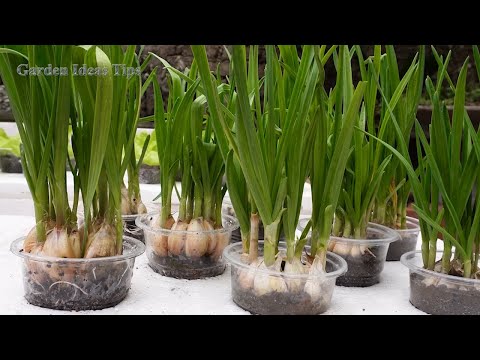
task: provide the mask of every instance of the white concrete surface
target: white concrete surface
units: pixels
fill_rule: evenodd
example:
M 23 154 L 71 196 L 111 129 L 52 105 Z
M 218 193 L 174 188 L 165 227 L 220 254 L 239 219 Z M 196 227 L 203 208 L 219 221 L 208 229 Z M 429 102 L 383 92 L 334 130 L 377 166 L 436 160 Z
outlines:
M 145 253 L 136 260 L 131 290 L 125 300 L 114 308 L 97 311 L 72 313 L 76 314 L 88 313 L 101 314 L 249 314 L 232 303 L 230 293 L 230 268 L 221 276 L 215 278 L 191 281 L 168 278 L 153 272 L 148 266 Z M 20 259 L 9 252 L 9 248 L 12 241 L 25 234 L 34 224 L 32 202 L 25 181 L 21 175 L 0 174 L 0 314 L 61 314 L 65 312 L 39 308 L 28 304 L 23 295 L 23 285 L 21 275 Z M 325 314 L 424 314 L 408 303 L 409 289 L 408 270 L 398 262 L 386 262 L 382 276 L 381 283 L 368 288 L 353 288 L 335 287 L 331 307 Z M 159 185 L 142 185 L 142 198 L 147 202 L 152 200 L 159 192 Z

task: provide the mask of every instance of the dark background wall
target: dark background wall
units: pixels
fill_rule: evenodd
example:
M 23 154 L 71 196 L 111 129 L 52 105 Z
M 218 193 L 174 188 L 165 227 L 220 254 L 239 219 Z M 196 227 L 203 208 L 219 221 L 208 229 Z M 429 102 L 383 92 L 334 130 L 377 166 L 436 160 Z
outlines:
M 440 54 L 446 56 L 449 50 L 452 50 L 452 55 L 449 67 L 449 72 L 455 82 L 459 71 L 465 59 L 469 56 L 470 60 L 468 76 L 468 89 L 467 102 L 471 104 L 480 103 L 480 96 L 479 83 L 473 62 L 471 45 L 439 45 L 435 47 Z M 177 69 L 182 70 L 191 65 L 193 56 L 189 45 L 145 45 L 144 54 L 148 54 L 150 50 L 166 60 Z M 228 72 L 228 55 L 223 45 L 207 45 L 207 53 L 211 66 L 212 70 L 216 69 L 219 63 L 220 71 L 224 77 Z M 396 45 L 395 47 L 398 60 L 401 71 L 405 71 L 408 67 L 418 49 L 418 45 Z M 437 70 L 437 65 L 431 51 L 430 46 L 426 47 L 426 74 L 435 77 Z M 153 114 L 153 90 L 150 88 L 146 95 L 142 105 L 142 116 Z M 326 68 L 326 85 L 329 87 L 333 86 L 335 79 L 335 72 L 333 68 L 333 63 L 329 62 Z M 158 74 L 164 97 L 167 93 L 166 70 L 161 69 Z M 2 86 L 0 86 L 0 110 L 9 110 L 8 105 L 8 100 Z M 366 45 L 361 47 L 366 56 L 371 55 L 373 51 L 373 46 Z M 261 73 L 265 60 L 265 54 L 261 47 L 259 59 Z M 146 78 L 155 65 L 159 65 L 158 61 L 154 60 L 148 67 L 147 72 L 144 76 Z M 358 64 L 353 62 L 353 72 L 355 79 L 359 78 Z M 451 97 L 452 93 L 445 87 L 445 97 Z
M 455 82 L 460 69 L 468 55 L 470 61 L 468 75 L 468 85 L 469 95 L 466 100 L 470 103 L 480 103 L 480 98 L 479 83 L 473 62 L 471 45 L 434 45 L 438 52 L 445 57 L 450 49 L 452 53 L 449 65 L 449 73 Z M 153 52 L 165 59 L 173 66 L 180 70 L 186 69 L 184 67 L 190 66 L 193 58 L 189 45 L 146 45 L 144 53 Z M 209 59 L 212 71 L 216 69 L 218 64 L 220 64 L 220 72 L 224 77 L 228 72 L 228 55 L 223 45 L 209 45 L 207 48 L 207 55 Z M 418 49 L 418 45 L 396 45 L 395 48 L 399 65 L 401 72 L 405 72 L 413 59 Z M 437 64 L 431 50 L 430 46 L 426 46 L 426 59 L 425 70 L 425 74 L 435 78 L 437 71 Z M 149 115 L 153 113 L 153 96 L 151 91 L 146 94 L 146 98 L 143 103 L 142 114 Z M 329 88 L 335 84 L 335 73 L 333 64 L 330 60 L 326 67 L 326 84 Z M 159 77 L 164 95 L 167 93 L 166 73 L 163 69 L 159 71 Z M 362 50 L 365 56 L 372 55 L 373 51 L 373 46 L 369 45 L 362 45 Z M 265 53 L 261 47 L 259 56 L 260 68 L 261 73 L 265 62 Z M 354 60 L 353 65 L 353 73 L 356 80 L 360 77 L 358 65 Z M 157 60 L 150 64 L 148 73 L 144 75 L 146 78 L 153 67 L 159 64 Z M 451 97 L 452 95 L 449 90 L 445 88 L 445 97 Z

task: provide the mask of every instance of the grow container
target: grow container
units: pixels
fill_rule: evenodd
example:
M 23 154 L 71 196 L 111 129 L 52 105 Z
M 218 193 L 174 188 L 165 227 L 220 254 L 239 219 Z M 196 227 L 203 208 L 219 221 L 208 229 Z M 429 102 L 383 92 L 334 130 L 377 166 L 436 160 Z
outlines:
M 410 303 L 420 310 L 433 315 L 480 315 L 480 280 L 449 275 L 429 270 L 423 268 L 423 264 L 421 251 L 413 251 L 403 254 L 400 260 L 409 270 L 410 284 Z M 441 258 L 443 252 L 437 251 L 437 259 Z
M 96 310 L 114 306 L 122 301 L 126 296 L 130 288 L 135 259 L 145 251 L 145 245 L 138 240 L 128 237 L 123 237 L 123 254 L 117 256 L 98 258 L 60 258 L 41 256 L 24 252 L 23 247 L 25 236 L 14 241 L 11 245 L 12 253 L 22 258 L 22 266 L 24 287 L 26 300 L 31 304 L 42 307 L 63 310 Z
M 418 219 L 411 217 L 406 217 L 406 229 L 394 229 L 400 237 L 398 240 L 391 243 L 388 250 L 386 260 L 389 261 L 399 261 L 403 254 L 415 250 L 418 238 L 420 232 L 420 228 Z
M 345 259 L 348 265 L 348 271 L 342 276 L 337 279 L 337 285 L 351 287 L 367 287 L 379 283 L 380 279 L 380 274 L 384 267 L 387 253 L 390 243 L 398 240 L 399 236 L 395 231 L 384 226 L 372 223 L 368 223 L 366 239 L 357 239 L 331 236 L 329 241 L 328 250 L 333 252 L 339 255 Z
M 175 278 L 194 279 L 212 277 L 220 275 L 225 271 L 226 265 L 222 255 L 224 249 L 230 242 L 232 232 L 239 227 L 238 222 L 234 217 L 222 214 L 222 228 L 210 230 L 195 231 L 167 229 L 152 227 L 152 222 L 159 213 L 149 213 L 137 217 L 136 225 L 143 230 L 145 239 L 147 259 L 151 268 L 162 275 Z M 172 216 L 177 220 L 178 212 Z
M 330 252 L 327 253 L 326 272 L 302 274 L 289 274 L 265 268 L 261 268 L 259 263 L 249 264 L 242 255 L 242 243 L 233 243 L 224 250 L 224 256 L 227 262 L 231 264 L 231 279 L 232 299 L 240 307 L 254 314 L 267 315 L 310 315 L 321 314 L 329 308 L 337 277 L 345 273 L 347 269 L 347 263 L 339 256 Z M 286 256 L 286 244 L 282 241 L 279 245 L 279 256 Z M 263 241 L 259 241 L 259 256 L 263 256 Z M 300 261 L 307 262 L 305 253 Z M 309 245 L 304 248 L 309 252 Z

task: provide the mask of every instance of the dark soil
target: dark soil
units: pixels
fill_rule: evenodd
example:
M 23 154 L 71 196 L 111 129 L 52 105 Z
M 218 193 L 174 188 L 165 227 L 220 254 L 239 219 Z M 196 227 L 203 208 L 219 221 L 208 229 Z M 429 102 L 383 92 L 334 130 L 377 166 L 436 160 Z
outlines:
M 213 277 L 223 274 L 226 267 L 225 262 L 212 259 L 210 256 L 203 256 L 199 258 L 193 258 L 182 255 L 177 256 L 171 255 L 164 257 L 157 256 L 155 253 L 151 252 L 148 258 L 150 267 L 156 272 L 162 275 L 169 277 L 181 279 L 189 279 L 189 280 Z
M 24 278 L 25 298 L 30 304 L 51 309 L 80 311 L 81 310 L 96 310 L 114 306 L 125 298 L 130 288 L 133 271 L 134 259 L 130 259 L 114 263 L 77 265 L 77 264 L 40 263 L 26 260 L 24 268 Z
M 143 163 L 140 167 L 139 174 L 139 182 L 143 184 L 156 184 L 160 183 L 160 167 L 158 166 L 151 166 L 144 164 Z
M 380 274 L 383 269 L 388 245 L 381 245 L 379 246 L 373 246 L 369 248 L 360 256 L 341 256 L 346 260 L 348 267 L 346 274 L 337 278 L 336 285 L 350 287 L 367 287 L 379 283 L 380 279 Z
M 135 223 L 135 220 L 124 220 L 124 232 L 123 230 L 124 235 L 137 239 L 145 243 L 144 232 L 143 230 L 138 227 Z
M 304 292 L 296 293 L 281 293 L 275 292 L 260 296 L 255 295 L 253 289 L 249 290 L 233 287 L 232 288 L 232 296 L 233 300 L 239 307 L 252 313 L 252 314 L 265 315 L 314 315 L 326 312 L 328 305 L 321 302 L 312 303 L 310 295 Z
M 410 302 L 418 309 L 427 313 L 435 315 L 480 315 L 480 291 L 470 286 L 467 287 L 455 286 L 455 288 L 449 288 L 445 285 L 426 285 L 423 281 L 426 276 L 415 273 L 411 273 L 410 278 Z
M 260 296 L 256 295 L 253 288 L 249 289 L 242 288 L 238 282 L 238 278 L 239 274 L 238 269 L 232 267 L 232 300 L 241 308 L 253 314 L 262 315 L 315 315 L 323 313 L 328 309 L 329 303 L 321 300 L 313 302 L 310 295 L 305 292 L 273 292 Z
M 401 256 L 405 253 L 416 249 L 416 245 L 418 236 L 418 234 L 404 234 L 406 235 L 401 235 L 400 239 L 389 244 L 389 248 L 387 254 L 386 261 L 399 261 Z
M 0 170 L 6 173 L 22 173 L 23 171 L 21 162 L 20 158 L 12 154 L 6 154 L 0 156 Z

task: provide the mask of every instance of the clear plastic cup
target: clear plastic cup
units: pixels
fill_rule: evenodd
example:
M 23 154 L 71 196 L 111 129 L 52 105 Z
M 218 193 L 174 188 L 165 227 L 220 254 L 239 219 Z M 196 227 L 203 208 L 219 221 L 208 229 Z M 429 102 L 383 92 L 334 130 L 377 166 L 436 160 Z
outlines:
M 429 270 L 423 268 L 422 254 L 421 251 L 411 251 L 403 255 L 399 261 L 409 269 L 410 285 L 410 300 L 411 304 L 420 310 L 433 315 L 480 315 L 480 280 L 449 275 Z M 437 260 L 440 260 L 442 256 L 442 251 L 437 251 Z
M 400 236 L 399 240 L 391 243 L 388 250 L 387 255 L 386 261 L 399 261 L 403 254 L 415 250 L 420 231 L 420 228 L 418 219 L 411 217 L 407 217 L 406 220 L 407 229 L 394 229 Z
M 221 275 L 225 270 L 226 265 L 222 256 L 224 249 L 230 242 L 232 232 L 239 227 L 238 222 L 234 217 L 223 214 L 222 219 L 223 228 L 200 231 L 174 230 L 152 227 L 151 223 L 158 213 L 139 216 L 136 220 L 136 225 L 143 230 L 145 239 L 147 257 L 151 268 L 155 271 L 165 276 L 186 279 L 197 279 Z M 176 221 L 178 214 L 172 215 Z
M 145 245 L 138 240 L 128 237 L 123 237 L 123 255 L 99 258 L 60 258 L 41 256 L 23 252 L 24 236 L 12 242 L 10 251 L 22 259 L 22 267 L 25 297 L 30 304 L 51 309 L 68 310 L 96 310 L 114 306 L 122 301 L 129 291 L 134 267 L 135 259 L 145 251 Z
M 330 236 L 328 249 L 344 258 L 348 265 L 348 271 L 342 276 L 337 279 L 337 285 L 351 287 L 367 287 L 379 283 L 380 279 L 380 275 L 383 270 L 389 245 L 393 242 L 399 240 L 399 235 L 393 230 L 384 226 L 372 223 L 369 223 L 367 230 L 367 239 L 359 239 Z
M 233 243 L 224 249 L 224 257 L 231 266 L 232 299 L 238 306 L 254 314 L 272 315 L 276 314 L 283 315 L 313 315 L 325 312 L 330 305 L 335 284 L 335 280 L 347 270 L 347 264 L 341 257 L 330 252 L 327 253 L 326 273 L 290 274 L 263 268 L 244 262 L 242 255 L 242 243 Z M 285 243 L 281 242 L 279 246 L 280 256 L 284 256 L 286 252 Z M 263 255 L 264 241 L 259 241 L 259 256 Z M 302 261 L 306 261 L 306 255 L 302 255 Z M 309 246 L 304 247 L 309 252 Z

